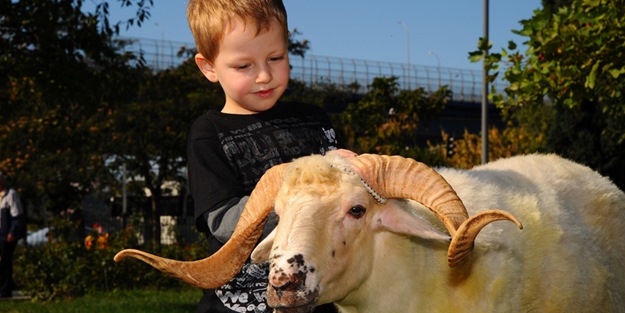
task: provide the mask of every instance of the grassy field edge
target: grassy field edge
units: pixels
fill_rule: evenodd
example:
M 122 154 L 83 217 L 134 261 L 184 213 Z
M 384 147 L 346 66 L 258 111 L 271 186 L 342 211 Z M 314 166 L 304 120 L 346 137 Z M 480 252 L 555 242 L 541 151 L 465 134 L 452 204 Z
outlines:
M 109 292 L 97 292 L 78 298 L 71 300 L 48 303 L 41 303 L 24 300 L 6 300 L 0 301 L 0 312 L 7 313 L 80 313 L 88 312 L 93 313 L 135 313 L 144 312 L 149 313 L 194 312 L 196 304 L 200 298 L 202 293 L 200 289 L 188 287 L 183 287 L 170 290 L 153 290 L 149 289 L 127 290 L 117 290 Z

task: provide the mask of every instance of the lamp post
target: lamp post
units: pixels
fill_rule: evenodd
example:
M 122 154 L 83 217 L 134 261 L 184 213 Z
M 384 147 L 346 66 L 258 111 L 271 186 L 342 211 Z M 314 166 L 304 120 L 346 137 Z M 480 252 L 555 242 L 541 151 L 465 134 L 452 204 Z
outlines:
M 402 21 L 398 21 L 398 25 L 399 23 L 404 29 L 406 33 L 406 48 L 407 68 L 407 80 L 408 90 L 411 90 L 410 79 L 410 38 L 409 31 L 408 27 L 406 23 Z
M 489 0 L 484 0 L 484 31 L 483 44 L 484 48 L 483 69 L 483 73 L 482 77 L 483 81 L 482 90 L 481 125 L 482 138 L 482 148 L 481 163 L 484 164 L 488 162 L 488 81 L 488 77 L 487 60 L 489 51 L 488 50 L 489 14 Z
M 163 65 L 167 62 L 165 62 L 164 49 L 164 30 L 158 22 L 153 25 L 157 26 L 161 31 L 161 37 L 160 52 L 157 44 L 157 62 L 158 63 L 157 68 L 163 69 L 165 66 L 160 65 L 162 61 Z M 160 58 L 158 56 L 160 53 Z M 160 63 L 159 60 L 160 59 Z
M 438 89 L 440 89 L 442 84 L 441 79 L 441 72 L 440 63 L 440 59 L 438 55 L 432 51 L 428 51 L 428 55 L 433 56 L 436 58 L 437 62 L 437 66 L 438 84 Z

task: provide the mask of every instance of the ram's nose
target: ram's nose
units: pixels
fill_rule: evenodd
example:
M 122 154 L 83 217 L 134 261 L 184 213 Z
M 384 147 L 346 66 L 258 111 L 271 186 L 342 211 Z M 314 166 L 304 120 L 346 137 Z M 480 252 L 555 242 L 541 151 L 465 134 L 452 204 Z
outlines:
M 291 257 L 277 257 L 273 259 L 270 265 L 269 282 L 267 297 L 268 304 L 279 311 L 288 309 L 288 312 L 311 312 L 318 297 L 318 287 L 313 283 L 314 287 L 307 286 L 307 280 L 313 278 L 308 276 L 311 274 L 311 268 L 306 263 L 303 256 L 298 254 Z
M 285 291 L 289 291 L 300 290 L 305 288 L 307 276 L 311 270 L 314 272 L 314 269 L 308 265 L 303 255 L 301 254 L 295 254 L 290 256 L 284 255 L 273 257 L 270 265 L 269 282 L 270 286 L 276 290 L 280 294 Z
M 270 286 L 273 290 L 278 298 L 281 299 L 284 293 L 285 292 L 289 293 L 304 289 L 305 278 L 306 278 L 304 273 L 299 272 L 291 274 L 290 275 L 283 272 L 279 273 L 275 273 L 275 275 L 271 275 L 269 280 Z

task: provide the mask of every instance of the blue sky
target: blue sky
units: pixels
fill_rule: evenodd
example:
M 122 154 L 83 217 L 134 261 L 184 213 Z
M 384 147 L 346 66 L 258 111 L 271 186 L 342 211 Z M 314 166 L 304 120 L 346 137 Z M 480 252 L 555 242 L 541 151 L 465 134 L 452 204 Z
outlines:
M 312 45 L 308 53 L 316 55 L 403 63 L 407 62 L 407 42 L 410 41 L 410 63 L 422 65 L 446 67 L 469 69 L 480 69 L 482 65 L 470 63 L 467 53 L 476 49 L 478 39 L 483 36 L 484 2 L 476 0 L 326 0 L 284 0 L 288 15 L 290 29 L 297 28 L 302 34 L 299 39 L 308 39 Z M 172 40 L 192 43 L 193 39 L 187 24 L 185 14 L 187 0 L 154 0 L 154 7 L 150 10 L 151 18 L 140 28 L 135 27 L 121 35 L 131 37 Z M 506 47 L 509 39 L 521 44 L 525 39 L 512 33 L 512 29 L 520 29 L 519 20 L 531 18 L 534 10 L 541 7 L 541 0 L 491 0 L 489 7 L 489 36 L 496 50 Z M 118 3 L 111 3 L 112 20 L 125 19 L 132 12 L 117 10 Z

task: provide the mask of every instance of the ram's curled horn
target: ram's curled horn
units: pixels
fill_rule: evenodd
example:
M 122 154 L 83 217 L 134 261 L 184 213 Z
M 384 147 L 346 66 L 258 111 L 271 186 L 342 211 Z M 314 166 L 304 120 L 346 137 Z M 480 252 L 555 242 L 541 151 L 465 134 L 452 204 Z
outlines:
M 133 257 L 143 261 L 163 272 L 181 280 L 193 286 L 205 289 L 217 288 L 231 280 L 239 271 L 251 253 L 261 235 L 269 213 L 273 210 L 276 195 L 282 182 L 282 173 L 285 163 L 273 167 L 266 172 L 257 184 L 248 201 L 231 238 L 220 250 L 205 259 L 194 261 L 180 261 L 164 258 L 138 250 L 127 249 L 120 252 L 113 258 L 117 262 L 126 257 Z
M 516 224 L 521 229 L 523 229 L 523 225 L 518 219 L 508 212 L 499 210 L 490 210 L 481 212 L 476 215 L 471 217 L 461 225 L 456 234 L 452 239 L 448 252 L 448 261 L 451 266 L 462 263 L 468 256 L 472 249 L 474 240 L 482 228 L 491 222 L 499 220 L 509 220 Z
M 429 208 L 442 222 L 452 237 L 451 243 L 448 250 L 448 263 L 450 267 L 454 267 L 465 262 L 473 246 L 473 241 L 481 229 L 487 224 L 494 221 L 505 219 L 510 220 L 522 228 L 521 223 L 509 213 L 495 210 L 483 212 L 469 219 L 468 214 L 464 205 L 454 190 L 442 176 L 425 164 L 399 156 L 391 156 L 364 154 L 349 160 L 356 172 L 376 191 L 386 198 L 405 198 L 414 200 Z

